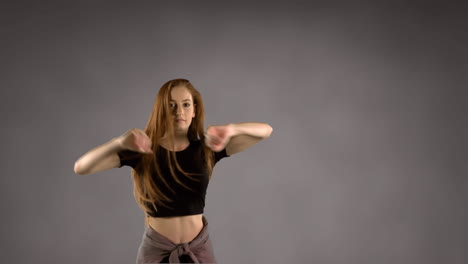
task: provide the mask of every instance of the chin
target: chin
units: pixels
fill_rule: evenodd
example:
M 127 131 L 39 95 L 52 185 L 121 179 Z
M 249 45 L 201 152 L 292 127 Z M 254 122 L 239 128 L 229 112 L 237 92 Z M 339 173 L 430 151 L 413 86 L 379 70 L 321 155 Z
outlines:
M 179 128 L 175 128 L 175 131 L 179 133 L 183 133 L 181 132 L 187 133 L 188 131 L 188 129 L 187 128 L 183 128 L 177 127 Z

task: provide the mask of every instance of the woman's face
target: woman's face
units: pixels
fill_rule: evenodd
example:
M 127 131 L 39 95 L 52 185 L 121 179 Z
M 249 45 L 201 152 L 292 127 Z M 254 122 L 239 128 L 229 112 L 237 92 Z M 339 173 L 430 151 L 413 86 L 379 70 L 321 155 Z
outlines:
M 193 103 L 193 99 L 191 94 L 187 88 L 183 86 L 179 86 L 171 89 L 170 108 L 171 106 L 172 112 L 173 120 L 176 132 L 183 132 L 187 133 L 189 127 L 192 121 L 195 116 L 195 111 Z

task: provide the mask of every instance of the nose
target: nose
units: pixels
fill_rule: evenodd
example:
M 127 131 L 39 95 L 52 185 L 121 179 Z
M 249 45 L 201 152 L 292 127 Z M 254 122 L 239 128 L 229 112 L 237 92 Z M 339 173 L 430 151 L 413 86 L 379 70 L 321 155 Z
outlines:
M 180 107 L 176 107 L 175 111 L 176 117 L 178 117 L 182 115 L 182 108 Z

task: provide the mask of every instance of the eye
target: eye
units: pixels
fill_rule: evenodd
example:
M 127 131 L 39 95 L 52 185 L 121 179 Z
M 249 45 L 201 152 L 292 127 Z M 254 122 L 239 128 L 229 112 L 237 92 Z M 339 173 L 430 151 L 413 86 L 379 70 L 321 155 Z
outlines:
M 190 107 L 190 103 L 185 103 L 184 106 L 186 107 Z
M 173 108 L 175 107 L 175 104 L 174 103 L 170 103 L 170 107 Z

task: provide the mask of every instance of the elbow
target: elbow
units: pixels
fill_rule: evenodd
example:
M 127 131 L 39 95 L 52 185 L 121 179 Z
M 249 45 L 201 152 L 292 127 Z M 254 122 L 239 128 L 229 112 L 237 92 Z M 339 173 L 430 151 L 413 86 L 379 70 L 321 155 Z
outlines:
M 74 166 L 74 170 L 75 174 L 79 175 L 83 175 L 87 174 L 85 173 L 80 165 L 81 164 L 77 161 L 78 162 L 75 162 Z
M 270 125 L 267 125 L 268 129 L 267 130 L 266 137 L 264 138 L 266 138 L 270 137 L 271 133 L 272 135 L 273 129 Z

